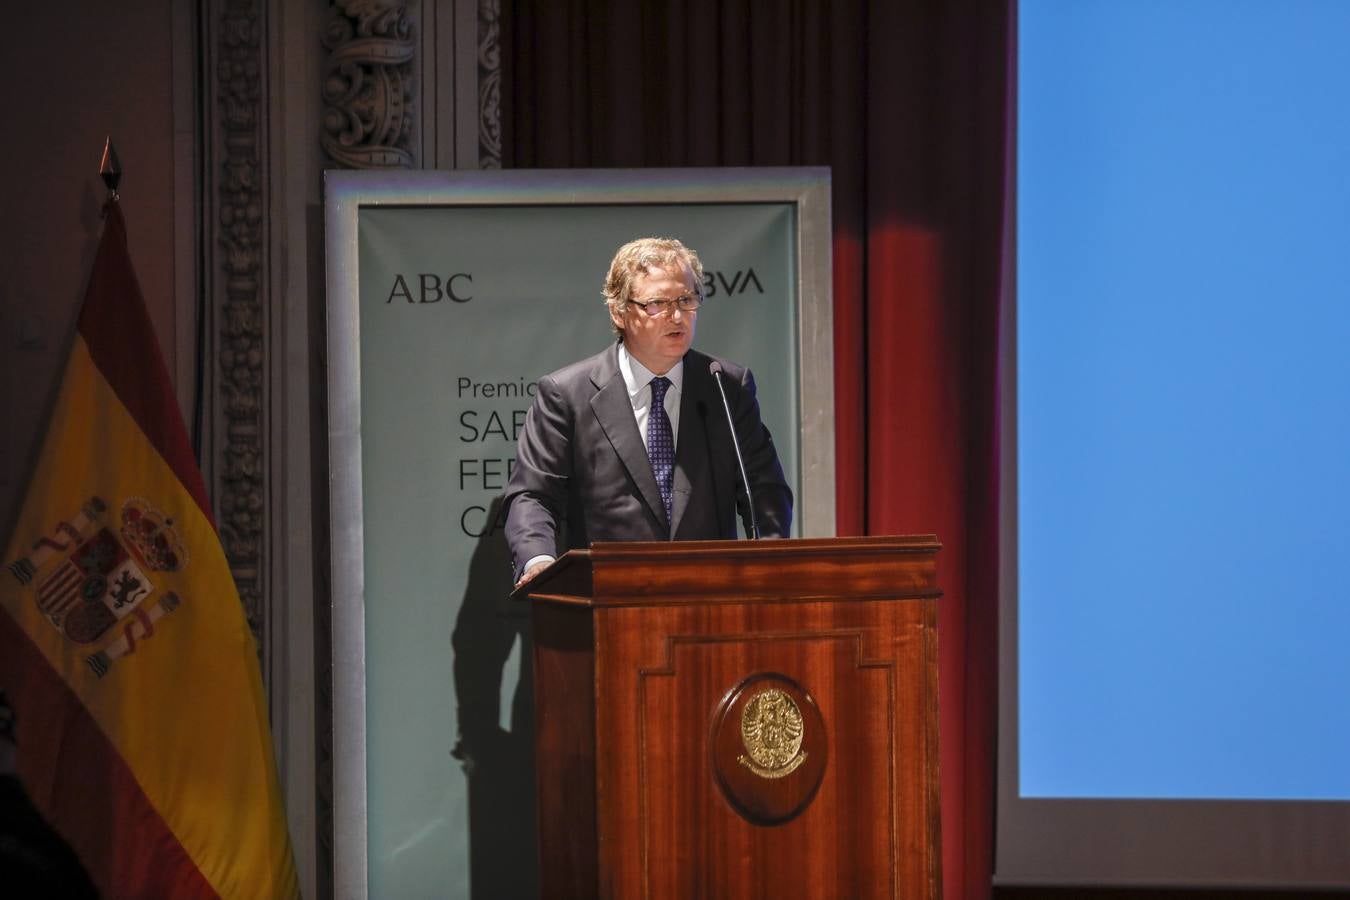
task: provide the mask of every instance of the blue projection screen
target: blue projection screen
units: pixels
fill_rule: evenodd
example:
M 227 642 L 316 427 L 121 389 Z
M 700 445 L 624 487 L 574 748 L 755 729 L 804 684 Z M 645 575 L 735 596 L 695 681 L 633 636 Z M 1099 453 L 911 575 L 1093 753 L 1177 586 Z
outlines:
M 1005 507 L 998 878 L 1007 883 L 1350 885 L 1350 412 L 1350 50 L 1350 3 L 1335 0 L 1020 0 L 1017 21 L 1015 336 L 1005 347 L 1015 430 L 1005 442 Z

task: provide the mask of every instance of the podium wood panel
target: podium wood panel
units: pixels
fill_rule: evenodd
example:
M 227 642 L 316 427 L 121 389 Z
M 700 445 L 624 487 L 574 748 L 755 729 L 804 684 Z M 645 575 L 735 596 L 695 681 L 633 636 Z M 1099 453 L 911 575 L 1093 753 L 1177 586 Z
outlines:
M 547 897 L 938 897 L 940 890 L 938 841 L 935 539 L 922 537 L 596 546 L 589 554 L 559 561 L 557 573 L 534 590 L 541 883 Z M 719 782 L 711 738 L 718 708 L 747 677 L 770 672 L 805 688 L 819 710 L 824 731 L 801 748 L 826 759 L 818 787 L 800 813 L 777 825 L 756 824 L 734 805 Z

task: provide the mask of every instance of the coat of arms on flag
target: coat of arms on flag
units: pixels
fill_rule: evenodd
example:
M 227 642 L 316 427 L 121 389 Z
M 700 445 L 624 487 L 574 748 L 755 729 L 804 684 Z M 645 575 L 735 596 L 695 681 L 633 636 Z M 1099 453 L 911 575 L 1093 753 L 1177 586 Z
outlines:
M 34 598 L 45 619 L 65 637 L 78 644 L 93 645 L 116 628 L 117 637 L 85 660 L 99 678 L 106 674 L 114 661 L 135 651 L 137 642 L 154 636 L 155 624 L 183 602 L 175 591 L 165 591 L 157 598 L 153 573 L 177 572 L 187 565 L 188 553 L 171 520 L 144 499 L 136 496 L 124 502 L 115 523 L 104 523 L 107 504 L 97 496 L 90 498 L 75 515 L 58 523 L 53 534 L 36 540 L 30 553 L 7 566 L 12 575 L 24 586 L 37 579 Z M 45 575 L 54 557 L 60 561 Z

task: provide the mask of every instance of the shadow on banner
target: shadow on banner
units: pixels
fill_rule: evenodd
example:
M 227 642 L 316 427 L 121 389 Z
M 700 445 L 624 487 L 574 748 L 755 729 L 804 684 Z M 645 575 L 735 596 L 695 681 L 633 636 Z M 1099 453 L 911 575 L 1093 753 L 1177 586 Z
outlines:
M 494 524 L 478 541 L 471 558 L 467 584 L 451 639 L 455 688 L 460 734 L 452 755 L 462 764 L 468 784 L 470 895 L 476 899 L 538 896 L 538 862 L 536 828 L 533 682 L 533 647 L 528 606 L 507 600 L 512 587 L 512 564 L 502 525 L 502 497 L 493 499 L 487 521 Z M 505 665 L 519 639 L 520 672 L 511 706 L 509 731 L 501 727 L 501 702 Z

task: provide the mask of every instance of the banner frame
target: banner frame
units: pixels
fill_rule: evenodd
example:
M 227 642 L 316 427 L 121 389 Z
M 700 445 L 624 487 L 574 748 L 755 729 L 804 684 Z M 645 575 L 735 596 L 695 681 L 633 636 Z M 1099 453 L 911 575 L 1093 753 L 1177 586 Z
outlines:
M 360 364 L 358 221 L 362 207 L 391 207 L 791 203 L 796 211 L 800 489 L 797 507 L 802 536 L 827 537 L 835 535 L 834 409 L 830 170 L 824 167 L 512 170 L 326 171 L 323 221 L 325 225 L 331 618 L 331 669 L 334 893 L 340 897 L 368 897 L 366 688 Z

